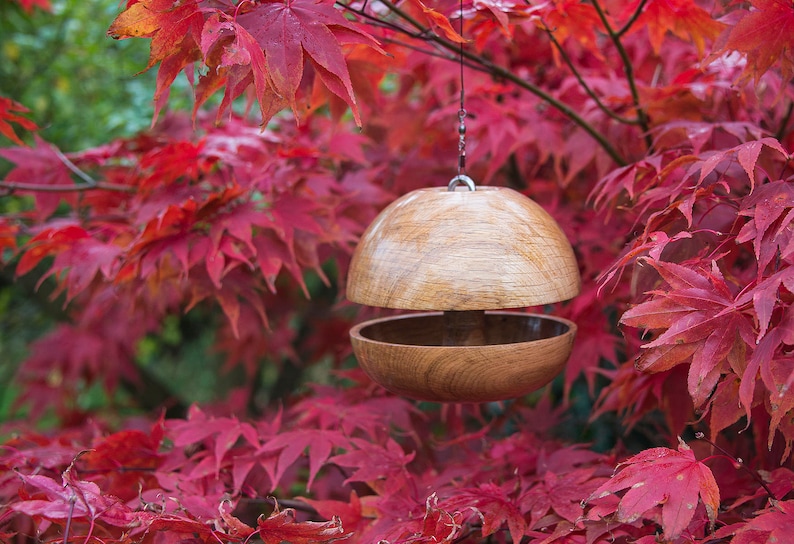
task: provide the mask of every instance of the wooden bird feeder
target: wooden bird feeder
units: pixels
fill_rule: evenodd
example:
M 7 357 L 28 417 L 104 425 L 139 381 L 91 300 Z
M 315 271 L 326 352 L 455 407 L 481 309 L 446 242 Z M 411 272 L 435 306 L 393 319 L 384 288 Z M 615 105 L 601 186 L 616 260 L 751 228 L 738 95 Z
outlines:
M 351 261 L 347 285 L 347 298 L 356 303 L 387 308 L 422 311 L 368 321 L 355 326 L 350 332 L 352 347 L 361 366 L 372 379 L 394 393 L 421 400 L 460 402 L 484 402 L 520 397 L 547 384 L 562 370 L 571 350 L 577 326 L 571 321 L 551 316 L 504 310 L 547 304 L 572 298 L 581 291 L 578 267 L 569 242 L 556 222 L 536 203 L 510 188 L 476 187 L 469 177 L 458 175 L 447 188 L 419 189 L 403 196 L 384 209 L 364 233 Z

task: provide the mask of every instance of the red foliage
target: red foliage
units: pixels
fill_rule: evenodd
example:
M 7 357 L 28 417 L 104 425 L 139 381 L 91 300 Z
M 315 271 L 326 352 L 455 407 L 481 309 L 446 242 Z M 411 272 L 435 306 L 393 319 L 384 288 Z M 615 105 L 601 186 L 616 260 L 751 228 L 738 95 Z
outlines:
M 675 540 L 689 526 L 696 512 L 699 497 L 705 507 L 708 519 L 713 527 L 720 504 L 719 488 L 710 469 L 696 459 L 689 447 L 682 440 L 677 451 L 666 448 L 652 448 L 644 451 L 619 464 L 626 467 L 602 485 L 590 496 L 590 500 L 628 489 L 621 498 L 615 513 L 616 522 L 631 523 L 644 516 L 651 517 L 650 510 L 661 505 L 661 525 L 664 529 L 665 540 Z
M 785 540 L 792 527 L 794 416 L 794 173 L 790 172 L 792 67 L 788 28 L 794 19 L 791 3 L 769 0 L 740 5 L 690 0 L 507 2 L 464 2 L 461 30 L 457 2 L 201 1 L 130 0 L 109 27 L 112 37 L 151 39 L 149 66 L 160 65 L 154 96 L 159 113 L 174 79 L 184 70 L 196 91 L 193 117 L 169 113 L 145 134 L 67 156 L 38 137 L 28 148 L 15 130 L 36 130 L 19 103 L 0 97 L 0 132 L 15 144 L 0 151 L 11 167 L 0 185 L 5 197 L 24 196 L 0 218 L 0 261 L 54 288 L 53 297 L 65 302 L 65 321 L 32 344 L 16 378 L 20 414 L 57 419 L 61 425 L 39 434 L 23 421 L 10 425 L 0 456 L 0 538 L 18 542 L 334 542 L 693 542 Z M 545 392 L 500 404 L 433 406 L 390 396 L 352 367 L 346 331 L 357 311 L 340 301 L 351 249 L 378 210 L 406 190 L 447 183 L 456 158 L 460 66 L 455 60 L 464 43 L 469 174 L 482 182 L 514 186 L 540 202 L 560 223 L 576 249 L 585 286 L 579 298 L 554 310 L 579 323 L 579 337 L 566 374 Z M 194 309 L 223 316 L 206 326 L 229 372 L 243 377 L 224 402 L 152 421 L 91 413 L 79 401 L 92 386 L 112 396 L 121 390 L 141 412 L 152 384 L 139 362 L 142 339 L 163 332 L 166 318 Z M 287 375 L 322 361 L 333 366 L 326 384 L 297 389 Z M 591 411 L 589 437 L 611 453 L 599 453 L 576 441 L 575 417 Z M 283 370 L 267 403 L 257 396 L 263 364 Z
M 49 0 L 14 0 L 27 12 L 31 12 L 37 7 L 43 10 L 48 11 L 52 8 Z
M 21 128 L 28 130 L 37 130 L 36 124 L 22 115 L 21 114 L 30 112 L 29 110 L 17 102 L 8 98 L 0 96 L 0 133 L 13 142 L 19 145 L 24 145 L 17 135 L 12 124 L 17 124 Z

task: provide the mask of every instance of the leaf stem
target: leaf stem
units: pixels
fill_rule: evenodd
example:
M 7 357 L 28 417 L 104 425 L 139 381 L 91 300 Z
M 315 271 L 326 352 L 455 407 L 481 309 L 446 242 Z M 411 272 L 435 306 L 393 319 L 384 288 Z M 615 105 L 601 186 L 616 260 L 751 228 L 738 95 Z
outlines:
M 715 443 L 706 437 L 703 432 L 694 433 L 696 438 L 707 442 L 724 456 L 731 460 L 748 473 L 766 492 L 772 501 L 777 501 L 779 500 L 757 472 L 751 469 L 744 463 L 742 459 L 737 458 Z
M 634 75 L 634 68 L 626 50 L 623 46 L 621 39 L 622 34 L 626 32 L 639 15 L 645 2 L 641 2 L 634 14 L 627 24 L 617 33 L 610 24 L 598 0 L 592 0 L 593 5 L 610 39 L 620 55 L 629 89 L 632 97 L 632 101 L 637 113 L 638 122 L 644 133 L 644 140 L 648 149 L 652 149 L 652 140 L 649 131 L 649 123 L 647 115 L 640 103 L 639 94 Z
M 69 502 L 70 504 L 65 527 L 64 532 L 63 544 L 68 544 L 75 505 L 77 498 L 76 494 L 72 490 L 72 494 L 70 495 Z

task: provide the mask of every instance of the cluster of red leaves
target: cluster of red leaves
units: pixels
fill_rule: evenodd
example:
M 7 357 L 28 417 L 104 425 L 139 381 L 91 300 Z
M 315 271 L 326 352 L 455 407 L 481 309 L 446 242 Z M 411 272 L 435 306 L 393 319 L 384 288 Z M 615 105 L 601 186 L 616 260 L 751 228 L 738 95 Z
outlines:
M 132 361 L 137 340 L 158 329 L 163 315 L 209 301 L 221 306 L 231 336 L 241 344 L 257 337 L 248 347 L 260 355 L 275 345 L 261 334 L 269 328 L 268 305 L 284 305 L 277 297 L 294 296 L 293 291 L 277 292 L 276 283 L 283 270 L 308 295 L 303 273 L 312 269 L 328 284 L 320 264 L 333 257 L 342 273 L 356 237 L 390 197 L 386 191 L 368 187 L 360 159 L 367 141 L 355 136 L 334 135 L 320 119 L 316 129 L 287 123 L 279 133 L 258 130 L 235 119 L 218 128 L 210 124 L 191 140 L 174 139 L 166 133 L 155 133 L 66 157 L 49 144 L 38 139 L 34 146 L 1 149 L 0 155 L 15 164 L 5 180 L 19 194 L 31 194 L 36 204 L 32 211 L 5 217 L 3 245 L 14 249 L 14 235 L 28 235 L 15 267 L 18 276 L 36 271 L 41 281 L 51 276 L 57 280 L 56 298 L 62 292 L 76 317 L 33 345 L 21 375 L 30 384 L 21 400 L 37 406 L 67 405 L 77 382 L 101 379 L 112 390 L 120 378 L 135 380 Z M 74 181 L 73 172 L 77 168 L 102 180 Z M 52 216 L 63 205 L 72 207 L 72 217 Z M 249 376 L 256 363 L 236 348 L 239 358 L 248 360 Z
M 343 51 L 344 46 L 368 46 L 382 52 L 372 36 L 347 19 L 329 2 L 298 0 L 287 3 L 275 2 L 241 2 L 236 6 L 228 4 L 225 11 L 196 0 L 181 2 L 176 8 L 170 0 L 137 0 L 128 2 L 127 8 L 111 25 L 108 34 L 116 38 L 149 37 L 153 40 L 148 68 L 160 63 L 155 99 L 160 106 L 169 86 L 182 69 L 196 61 L 202 61 L 209 70 L 199 78 L 196 88 L 196 108 L 220 88 L 226 88 L 219 116 L 252 84 L 264 124 L 288 105 L 297 116 L 301 116 L 308 100 L 317 100 L 318 93 L 329 92 L 349 105 L 360 124 L 353 83 Z M 311 65 L 311 83 L 304 82 L 304 71 Z
M 604 455 L 548 438 L 557 421 L 544 400 L 531 409 L 522 400 L 502 406 L 425 408 L 387 395 L 354 373 L 345 389 L 318 388 L 253 421 L 193 409 L 188 417 L 115 431 L 86 425 L 47 436 L 25 433 L 8 441 L 3 452 L 1 536 L 87 542 L 331 542 L 543 542 L 763 541 L 784 536 L 792 522 L 794 407 L 792 399 L 794 174 L 789 171 L 792 56 L 785 32 L 794 12 L 786 2 L 754 0 L 748 10 L 686 0 L 499 2 L 483 0 L 465 4 L 469 62 L 482 70 L 466 70 L 470 174 L 480 181 L 516 185 L 538 200 L 560 221 L 578 253 L 585 289 L 579 298 L 559 311 L 579 323 L 579 337 L 564 380 L 563 403 L 575 403 L 572 391 L 583 374 L 591 394 L 600 388 L 594 417 L 616 411 L 629 428 L 657 424 L 652 447 L 618 462 L 625 451 Z M 333 262 L 343 279 L 350 248 L 376 211 L 393 196 L 416 187 L 446 183 L 454 156 L 455 125 L 460 67 L 427 54 L 428 43 L 456 52 L 461 37 L 450 21 L 460 7 L 458 2 L 238 2 L 131 0 L 110 27 L 112 36 L 151 38 L 150 67 L 160 63 L 155 99 L 160 110 L 175 77 L 184 69 L 196 89 L 195 127 L 170 117 L 148 135 L 65 156 L 44 141 L 0 151 L 15 166 L 3 183 L 5 190 L 33 197 L 34 207 L 0 222 L 0 248 L 17 252 L 17 273 L 53 277 L 73 317 L 36 343 L 21 370 L 22 400 L 38 415 L 48 408 L 72 408 L 80 387 L 99 380 L 111 391 L 120 380 L 134 381 L 137 340 L 160 327 L 163 316 L 207 303 L 219 305 L 226 319 L 217 344 L 251 376 L 264 357 L 312 353 L 302 364 L 346 354 L 345 317 L 314 316 L 298 303 L 308 270 L 325 279 L 323 264 Z M 234 99 L 249 91 L 260 107 L 256 123 L 227 114 Z M 703 442 L 675 440 L 695 429 L 737 457 L 728 462 Z M 215 125 L 199 108 L 223 88 Z M 315 333 L 300 345 L 289 321 L 304 321 Z M 0 119 L 20 125 L 14 104 Z M 288 106 L 294 116 L 275 115 Z
M 641 283 L 648 299 L 623 313 L 621 323 L 654 332 L 634 364 L 643 372 L 664 373 L 681 364 L 688 364 L 688 391 L 695 408 L 709 414 L 712 437 L 744 417 L 749 424 L 753 407 L 764 402 L 769 414 L 767 440 L 770 449 L 779 430 L 785 442 L 784 458 L 789 456 L 794 436 L 789 390 L 792 364 L 789 348 L 794 339 L 790 306 L 794 299 L 793 182 L 789 178 L 775 179 L 770 172 L 783 172 L 790 157 L 777 140 L 766 138 L 698 153 L 682 153 L 679 149 L 662 152 L 603 179 L 596 193 L 597 202 L 626 193 L 645 228 L 622 258 L 604 275 L 607 283 L 629 264 L 636 261 L 635 280 Z M 745 127 L 725 127 L 733 137 Z M 762 175 L 764 185 L 755 185 Z M 698 143 L 690 141 L 690 152 Z
M 27 108 L 15 101 L 5 97 L 0 96 L 0 134 L 1 134 L 16 144 L 23 145 L 22 139 L 20 140 L 13 127 L 12 123 L 17 125 L 21 128 L 30 131 L 38 129 L 36 124 L 22 115 L 30 112 Z
M 7 443 L 0 460 L 5 472 L 0 488 L 8 509 L 0 522 L 16 531 L 34 533 L 43 541 L 61 535 L 68 540 L 114 542 L 248 542 L 254 535 L 266 543 L 377 542 L 474 542 L 491 535 L 498 542 L 519 542 L 526 535 L 549 542 L 591 542 L 606 535 L 651 542 L 659 521 L 667 538 L 701 534 L 715 521 L 720 497 L 711 471 L 682 443 L 678 451 L 660 447 L 635 456 L 611 479 L 613 458 L 578 447 L 567 447 L 533 433 L 529 422 L 540 419 L 554 425 L 554 416 L 540 406 L 532 410 L 514 405 L 512 417 L 524 427 L 523 432 L 507 436 L 498 428 L 501 417 L 487 419 L 486 410 L 460 406 L 447 410 L 421 413 L 408 401 L 370 393 L 366 384 L 345 390 L 318 389 L 311 398 L 253 422 L 210 415 L 194 407 L 186 420 L 159 420 L 150 428 L 134 428 L 109 433 L 95 427 L 53 438 L 34 434 L 20 435 Z M 448 442 L 426 443 L 419 440 L 432 425 L 447 424 L 464 431 L 473 423 L 490 427 L 490 434 L 480 430 Z M 780 490 L 794 483 L 794 473 L 782 470 L 768 480 Z M 310 494 L 293 500 L 285 493 Z M 613 494 L 631 488 L 619 500 Z M 731 509 L 719 515 L 730 518 Z

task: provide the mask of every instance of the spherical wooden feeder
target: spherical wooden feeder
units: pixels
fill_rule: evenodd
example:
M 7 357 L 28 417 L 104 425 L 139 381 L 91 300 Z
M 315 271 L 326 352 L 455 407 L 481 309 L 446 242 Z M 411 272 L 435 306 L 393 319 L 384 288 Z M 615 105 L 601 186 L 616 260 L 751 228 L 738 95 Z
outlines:
M 520 397 L 547 384 L 562 370 L 571 350 L 577 326 L 571 321 L 550 316 L 512 311 L 488 311 L 541 305 L 573 298 L 580 290 L 578 267 L 569 242 L 556 222 L 536 203 L 512 189 L 493 187 L 476 187 L 467 176 L 457 176 L 447 188 L 420 189 L 403 196 L 384 209 L 363 234 L 350 265 L 346 297 L 358 304 L 423 312 L 371 320 L 357 325 L 350 332 L 352 346 L 359 363 L 371 378 L 394 393 L 421 400 L 460 402 L 484 402 Z M 462 180 L 468 187 L 457 187 Z

